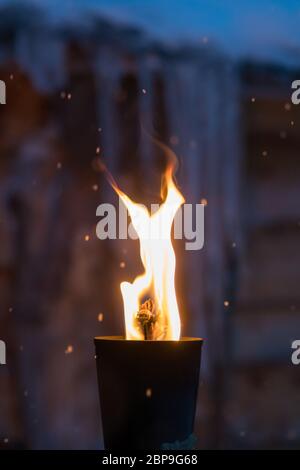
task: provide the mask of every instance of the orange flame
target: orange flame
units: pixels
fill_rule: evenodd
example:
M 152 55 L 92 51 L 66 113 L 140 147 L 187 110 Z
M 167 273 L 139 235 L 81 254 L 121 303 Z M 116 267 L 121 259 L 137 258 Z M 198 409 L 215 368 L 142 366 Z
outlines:
M 136 317 L 145 295 L 150 294 L 158 312 L 153 339 L 176 340 L 180 339 L 180 319 L 175 288 L 175 269 L 176 261 L 171 239 L 171 231 L 173 220 L 178 209 L 184 202 L 184 198 L 175 185 L 173 178 L 173 164 L 168 166 L 164 177 L 163 184 L 166 194 L 164 201 L 156 212 L 151 215 L 146 207 L 134 202 L 122 191 L 118 187 L 111 177 L 110 180 L 111 184 L 127 208 L 134 228 L 139 238 L 140 244 L 140 256 L 145 269 L 144 273 L 136 278 L 133 283 L 125 281 L 120 284 L 124 306 L 126 333 L 126 340 L 139 340 L 144 339 L 141 331 L 137 324 Z

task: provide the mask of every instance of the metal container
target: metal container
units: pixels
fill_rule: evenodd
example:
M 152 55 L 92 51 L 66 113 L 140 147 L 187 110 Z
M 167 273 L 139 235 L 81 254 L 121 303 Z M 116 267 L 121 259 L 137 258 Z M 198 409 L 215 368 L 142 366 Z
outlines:
M 201 355 L 203 340 L 198 338 L 183 338 L 178 341 L 134 341 L 126 340 L 122 337 L 96 337 L 95 341 L 98 378 L 105 450 L 157 450 L 175 447 L 184 448 L 191 437 L 193 432 Z

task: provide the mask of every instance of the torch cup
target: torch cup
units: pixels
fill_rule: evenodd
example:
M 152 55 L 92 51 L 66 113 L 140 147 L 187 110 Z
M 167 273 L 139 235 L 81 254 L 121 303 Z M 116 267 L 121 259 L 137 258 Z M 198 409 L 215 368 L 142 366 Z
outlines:
M 94 341 L 96 350 L 96 359 L 105 450 L 155 450 L 176 448 L 180 449 L 187 448 L 187 443 L 191 441 L 193 434 L 201 355 L 203 339 L 185 337 L 177 341 L 136 341 L 126 340 L 122 337 L 96 337 Z

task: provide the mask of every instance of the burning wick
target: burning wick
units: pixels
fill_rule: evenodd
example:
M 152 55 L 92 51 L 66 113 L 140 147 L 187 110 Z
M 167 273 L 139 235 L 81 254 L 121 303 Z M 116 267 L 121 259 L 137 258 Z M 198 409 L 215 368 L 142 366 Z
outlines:
M 136 315 L 136 319 L 142 332 L 144 336 L 144 340 L 150 340 L 154 339 L 153 331 L 157 318 L 155 311 L 155 306 L 154 302 L 150 299 L 149 299 L 140 306 L 139 310 Z

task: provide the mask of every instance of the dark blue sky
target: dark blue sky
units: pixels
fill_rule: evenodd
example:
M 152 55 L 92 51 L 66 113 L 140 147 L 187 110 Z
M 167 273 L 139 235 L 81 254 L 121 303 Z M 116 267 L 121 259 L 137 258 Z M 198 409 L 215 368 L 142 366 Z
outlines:
M 230 54 L 237 56 L 251 55 L 263 59 L 275 59 L 288 62 L 296 62 L 300 56 L 300 0 L 26 0 L 30 3 L 37 3 L 48 8 L 52 18 L 58 20 L 71 18 L 81 21 L 84 16 L 82 12 L 95 9 L 118 21 L 140 26 L 150 34 L 170 42 L 180 42 L 184 40 L 207 43 L 216 43 Z M 0 0 L 0 4 L 6 2 L 11 3 L 15 0 Z

